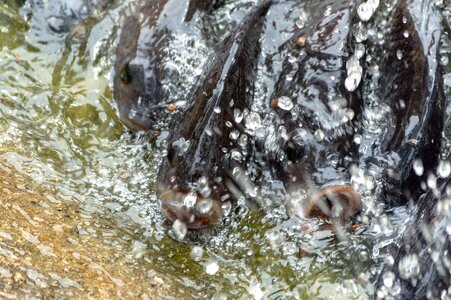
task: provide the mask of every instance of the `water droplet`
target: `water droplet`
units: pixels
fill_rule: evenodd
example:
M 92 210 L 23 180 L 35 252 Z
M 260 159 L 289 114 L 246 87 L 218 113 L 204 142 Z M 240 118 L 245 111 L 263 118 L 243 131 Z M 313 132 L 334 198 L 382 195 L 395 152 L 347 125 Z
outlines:
M 396 55 L 399 60 L 401 60 L 403 56 L 402 51 L 398 49 L 396 52 Z
M 262 289 L 260 283 L 255 280 L 255 278 L 253 278 L 248 288 L 248 290 L 249 294 L 253 296 L 255 300 L 260 300 L 264 298 L 265 296 L 265 294 Z
M 287 110 L 287 111 L 292 109 L 293 108 L 293 104 L 292 100 L 288 97 L 284 96 L 280 96 L 282 97 L 277 98 L 277 107 L 283 110 Z
M 406 24 L 408 19 L 406 18 L 408 17 L 404 16 L 402 18 L 402 23 L 405 24 Z
M 199 212 L 203 214 L 207 214 L 210 213 L 213 206 L 213 200 L 208 198 L 207 199 L 203 199 L 200 201 L 198 203 L 196 207 Z
M 393 286 L 395 278 L 395 274 L 392 272 L 386 272 L 383 276 L 383 281 L 384 285 L 388 288 L 391 288 Z
M 231 152 L 231 158 L 236 161 L 241 162 L 243 158 L 243 156 L 239 150 L 233 149 Z
M 358 43 L 365 41 L 368 37 L 368 32 L 366 27 L 362 22 L 358 22 L 353 25 L 353 29 L 352 31 L 355 38 Z
M 184 140 L 186 139 L 182 137 L 172 143 L 172 147 L 177 151 L 178 156 L 182 156 L 189 148 L 190 144 L 190 140 Z
M 203 176 L 199 178 L 198 183 L 198 190 L 201 195 L 205 198 L 209 197 L 211 190 L 208 183 L 208 178 L 207 178 L 204 176 Z
M 221 108 L 219 107 L 215 107 L 214 110 L 214 112 L 218 114 L 221 113 Z
M 253 112 L 250 112 L 246 117 L 245 124 L 246 128 L 251 129 L 249 130 L 254 130 L 260 127 L 261 125 L 261 121 L 260 117 L 257 113 Z
M 178 240 L 183 240 L 185 237 L 187 233 L 187 229 L 186 225 L 182 222 L 178 220 L 175 220 L 172 227 L 173 232 Z
M 230 214 L 232 207 L 231 202 L 229 201 L 225 201 L 227 202 L 223 202 L 221 205 L 223 212 L 224 216 L 228 216 Z
M 299 19 L 299 20 L 296 21 L 296 26 L 300 29 L 302 29 L 305 25 L 304 21 Z
M 362 137 L 360 134 L 356 134 L 355 133 L 354 138 L 353 140 L 355 144 L 359 145 L 361 143 Z
M 351 73 L 345 80 L 345 88 L 350 92 L 352 92 L 356 90 L 360 83 L 362 75 L 361 73 L 353 72 L 355 73 Z
M 346 63 L 347 74 L 349 75 L 354 72 L 358 72 L 362 73 L 363 71 L 360 65 L 359 59 L 354 55 L 351 55 L 348 59 Z
M 355 56 L 359 59 L 363 57 L 365 53 L 365 45 L 361 43 L 356 43 L 355 48 Z
M 230 139 L 234 140 L 238 139 L 238 138 L 240 134 L 238 130 L 233 130 L 235 131 L 231 131 L 229 135 Z
M 437 186 L 437 179 L 435 175 L 431 173 L 431 174 L 428 175 L 427 180 L 427 186 L 432 189 L 435 189 Z
M 377 9 L 380 3 L 380 0 L 369 0 L 367 1 L 369 5 L 370 5 L 375 9 Z
M 420 274 L 420 267 L 418 257 L 416 254 L 409 254 L 411 255 L 407 255 L 400 260 L 399 265 L 399 271 L 400 277 L 404 279 L 408 279 L 416 276 Z
M 437 174 L 442 178 L 447 178 L 451 173 L 451 165 L 449 161 L 445 161 L 441 160 L 437 168 Z
M 183 204 L 187 207 L 194 207 L 194 204 L 195 206 L 197 200 L 197 196 L 195 192 L 190 192 L 184 197 L 183 202 Z
M 247 147 L 248 141 L 248 136 L 246 134 L 242 134 L 239 139 L 238 143 L 241 148 L 243 148 L 243 149 Z
M 330 16 L 332 9 L 331 5 L 328 5 L 326 8 L 325 13 L 324 11 L 324 16 Z
M 191 251 L 191 257 L 196 261 L 200 261 L 203 255 L 203 251 L 202 247 L 198 246 L 194 246 Z
M 358 15 L 360 19 L 361 20 L 365 22 L 369 20 L 373 15 L 375 11 L 375 7 L 373 7 L 370 3 L 364 2 L 360 4 L 357 10 Z
M 422 176 L 424 172 L 424 167 L 421 159 L 416 159 L 413 163 L 413 168 L 417 176 Z
M 243 118 L 243 113 L 239 110 L 241 109 L 235 108 L 234 111 L 234 119 L 236 123 L 240 123 L 241 122 Z
M 324 132 L 320 129 L 319 129 L 317 130 L 316 130 L 314 134 L 315 138 L 318 142 L 322 142 L 320 141 L 324 140 L 325 136 Z
M 409 37 L 409 33 L 406 29 L 403 33 L 403 35 L 406 39 L 407 38 Z
M 232 128 L 233 124 L 229 121 L 226 121 L 225 123 L 226 127 L 231 128 Z
M 212 275 L 216 274 L 219 270 L 219 266 L 217 262 L 209 262 L 206 266 L 206 272 L 208 275 Z

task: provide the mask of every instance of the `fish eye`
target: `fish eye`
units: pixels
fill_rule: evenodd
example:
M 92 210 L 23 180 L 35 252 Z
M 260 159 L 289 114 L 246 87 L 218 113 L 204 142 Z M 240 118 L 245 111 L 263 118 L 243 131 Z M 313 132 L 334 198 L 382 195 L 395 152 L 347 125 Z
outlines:
M 120 76 L 121 81 L 125 84 L 130 84 L 133 80 L 137 72 L 139 67 L 135 64 L 133 64 L 129 62 L 127 62 L 124 66 L 121 71 Z

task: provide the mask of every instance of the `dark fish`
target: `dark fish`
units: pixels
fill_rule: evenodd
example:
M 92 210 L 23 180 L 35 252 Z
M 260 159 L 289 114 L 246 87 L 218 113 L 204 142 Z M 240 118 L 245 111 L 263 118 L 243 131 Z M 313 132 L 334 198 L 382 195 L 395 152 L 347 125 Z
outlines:
M 253 104 L 253 87 L 260 50 L 259 39 L 263 28 L 265 16 L 272 2 L 271 0 L 264 0 L 251 10 L 241 23 L 220 43 L 215 47 L 215 51 L 205 65 L 203 74 L 189 98 L 193 100 L 191 106 L 179 116 L 175 116 L 170 127 L 170 135 L 168 139 L 168 154 L 164 160 L 159 173 L 159 195 L 163 212 L 173 221 L 178 220 L 185 223 L 188 228 L 200 228 L 220 223 L 219 222 L 224 213 L 223 206 L 231 205 L 227 199 L 233 186 L 234 171 L 244 168 L 245 159 L 234 157 L 234 153 L 244 157 L 249 146 L 240 146 L 238 140 L 231 137 L 232 131 L 236 131 L 245 136 L 245 126 L 242 120 L 233 117 L 235 113 L 242 113 Z
M 355 50 L 351 32 L 356 2 L 352 0 L 342 0 L 336 1 L 313 1 L 305 4 L 308 20 L 303 28 L 297 28 L 294 35 L 286 45 L 288 49 L 288 56 L 284 63 L 283 70 L 276 84 L 271 103 L 276 115 L 274 122 L 276 129 L 274 140 L 268 139 L 273 144 L 265 146 L 270 165 L 278 178 L 282 180 L 291 199 L 286 204 L 289 212 L 306 216 L 323 216 L 346 219 L 353 215 L 360 206 L 360 197 L 349 183 L 348 166 L 356 154 L 352 139 L 358 127 L 356 123 L 362 109 L 362 97 L 359 84 L 345 89 L 347 74 L 347 62 Z M 363 71 L 357 59 L 351 61 L 356 64 L 361 77 Z M 296 194 L 306 192 L 309 197 L 302 197 Z M 298 200 L 302 198 L 307 201 Z
M 375 299 L 384 299 L 388 298 L 399 299 L 449 299 L 451 280 L 451 236 L 449 231 L 451 227 L 451 215 L 449 210 L 451 198 L 451 179 L 440 180 L 436 188 L 431 189 L 419 199 L 414 221 L 408 228 L 403 236 L 399 250 L 392 266 L 386 266 L 376 284 Z M 389 286 L 384 286 L 384 278 L 391 278 Z
M 167 105 L 167 97 L 162 88 L 161 80 L 165 76 L 162 61 L 165 55 L 165 48 L 173 41 L 175 32 L 179 31 L 184 23 L 191 18 L 197 9 L 212 9 L 217 1 L 211 0 L 148 0 L 139 10 L 139 14 L 128 16 L 124 21 L 116 54 L 114 81 L 114 98 L 118 104 L 121 121 L 132 130 L 148 130 L 152 129 Z
M 383 49 L 379 55 L 383 59 L 379 62 L 380 70 L 379 99 L 387 102 L 391 109 L 389 116 L 389 127 L 382 141 L 382 154 L 396 153 L 399 158 L 395 165 L 391 167 L 385 188 L 385 194 L 387 202 L 396 203 L 417 199 L 421 190 L 421 181 L 425 181 L 430 172 L 436 168 L 441 147 L 442 134 L 444 123 L 444 107 L 443 82 L 438 61 L 438 55 L 441 32 L 441 19 L 435 3 L 430 0 L 400 0 L 396 5 L 390 18 L 384 38 Z M 415 160 L 418 165 L 416 173 L 414 169 Z

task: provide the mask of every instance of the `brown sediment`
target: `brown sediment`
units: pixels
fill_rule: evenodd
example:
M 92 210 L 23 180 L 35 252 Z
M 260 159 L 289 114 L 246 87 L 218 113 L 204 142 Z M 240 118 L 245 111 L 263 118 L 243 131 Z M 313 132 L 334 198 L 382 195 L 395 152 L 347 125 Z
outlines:
M 305 217 L 316 217 L 337 219 L 345 221 L 355 214 L 360 208 L 361 204 L 361 199 L 359 195 L 351 185 L 340 185 L 338 186 L 333 186 L 324 188 L 310 197 L 304 210 Z
M 152 261 L 152 251 L 142 250 L 143 258 L 137 257 L 133 251 L 134 243 L 137 239 L 134 233 L 137 228 L 132 224 L 126 225 L 99 209 L 85 208 L 67 199 L 63 200 L 32 181 L 17 174 L 13 168 L 0 162 L 0 220 L 0 299 L 24 299 L 32 296 L 45 299 L 154 299 L 160 297 L 187 297 L 186 288 L 177 284 L 176 280 Z M 147 242 L 142 241 L 144 248 Z

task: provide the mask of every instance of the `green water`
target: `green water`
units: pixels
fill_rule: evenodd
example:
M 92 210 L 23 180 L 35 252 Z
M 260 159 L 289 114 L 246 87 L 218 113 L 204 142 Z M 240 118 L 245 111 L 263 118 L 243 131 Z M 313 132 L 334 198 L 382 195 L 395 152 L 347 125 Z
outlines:
M 64 246 L 69 241 L 82 235 L 91 242 L 78 244 L 79 252 L 90 254 L 115 272 L 116 280 L 110 280 L 106 294 L 90 285 L 102 286 L 103 282 L 64 269 L 48 270 L 45 264 L 39 263 L 41 253 L 32 250 L 26 241 L 13 243 L 5 237 L 31 225 L 16 210 L 5 209 L 1 218 L 10 221 L 1 223 L 0 250 L 0 290 L 9 295 L 69 298 L 75 295 L 82 298 L 126 297 L 124 290 L 139 292 L 127 296 L 144 298 L 167 297 L 195 298 L 227 297 L 231 299 L 252 297 L 316 299 L 369 299 L 373 292 L 372 285 L 395 234 L 391 229 L 376 234 L 367 234 L 364 230 L 346 231 L 341 238 L 326 230 L 310 231 L 277 209 L 271 212 L 238 210 L 226 219 L 223 226 L 201 233 L 190 233 L 184 242 L 174 240 L 171 228 L 159 212 L 154 192 L 159 153 L 155 139 L 143 134 L 131 134 L 120 123 L 110 87 L 110 73 L 122 17 L 127 11 L 128 3 L 119 2 L 108 10 L 80 23 L 68 36 L 51 32 L 43 20 L 35 17 L 27 21 L 13 1 L 0 1 L 0 164 L 11 171 L 2 176 L 12 176 L 37 193 L 24 198 L 38 199 L 49 197 L 61 203 L 48 202 L 47 210 L 56 213 L 61 205 L 68 214 L 80 214 L 80 220 L 68 236 L 60 239 L 45 234 L 46 226 L 29 228 L 37 236 L 47 236 L 41 243 Z M 24 259 L 10 265 L 6 263 L 11 253 Z M 12 186 L 3 190 L 4 197 L 19 194 Z M 55 250 L 56 255 L 48 263 L 63 264 L 57 255 L 64 252 Z M 219 266 L 217 273 L 206 272 L 212 263 Z M 54 223 L 64 227 L 67 220 L 53 218 Z M 12 274 L 14 267 L 21 276 L 5 276 L 6 270 Z M 43 276 L 39 283 L 32 272 L 38 272 Z M 20 204 L 25 211 L 33 201 Z M 193 255 L 193 250 L 203 252 L 201 256 Z M 79 262 L 69 260 L 68 267 Z M 20 197 L 10 198 L 19 204 Z M 403 222 L 395 217 L 391 222 Z M 63 277 L 66 281 L 53 279 Z

